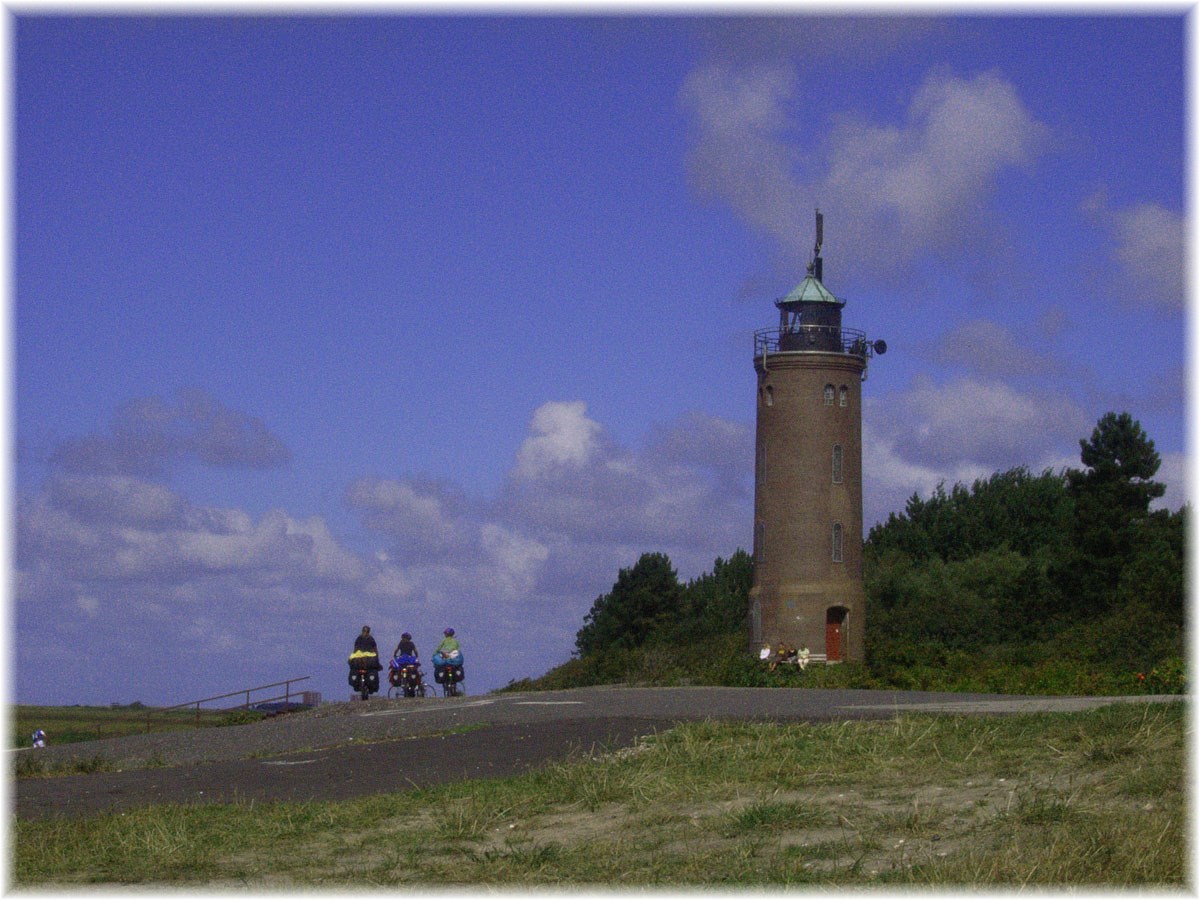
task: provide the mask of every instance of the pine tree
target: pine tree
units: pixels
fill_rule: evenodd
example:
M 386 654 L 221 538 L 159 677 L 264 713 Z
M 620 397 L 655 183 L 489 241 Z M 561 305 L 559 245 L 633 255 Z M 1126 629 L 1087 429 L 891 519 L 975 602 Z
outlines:
M 1160 457 L 1138 422 L 1125 412 L 1118 414 L 1110 412 L 1100 419 L 1088 440 L 1080 440 L 1081 460 L 1086 470 L 1067 470 L 1068 493 L 1074 501 L 1072 536 L 1072 553 L 1059 574 L 1067 607 L 1076 612 L 1096 612 L 1112 606 L 1122 573 L 1138 553 L 1142 529 L 1148 518 L 1150 501 L 1163 495 L 1165 486 L 1152 480 L 1160 465 Z
M 673 622 L 680 612 L 682 588 L 668 557 L 661 553 L 644 553 L 632 568 L 620 570 L 617 580 L 610 592 L 597 598 L 585 619 L 583 627 L 577 634 L 576 645 L 581 655 L 616 649 L 630 649 L 645 643 L 647 639 Z

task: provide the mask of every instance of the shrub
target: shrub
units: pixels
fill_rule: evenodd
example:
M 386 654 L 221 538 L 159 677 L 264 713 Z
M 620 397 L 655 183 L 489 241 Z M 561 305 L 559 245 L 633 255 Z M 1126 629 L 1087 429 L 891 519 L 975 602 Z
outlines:
M 1181 694 L 1186 693 L 1186 674 L 1183 660 L 1177 656 L 1167 659 L 1161 664 L 1139 678 L 1139 684 L 1146 693 L 1155 694 Z

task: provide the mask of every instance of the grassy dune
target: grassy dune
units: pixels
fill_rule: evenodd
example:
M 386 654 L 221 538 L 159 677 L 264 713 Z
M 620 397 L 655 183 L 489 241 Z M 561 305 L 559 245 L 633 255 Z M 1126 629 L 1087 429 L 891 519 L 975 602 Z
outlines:
M 166 712 L 147 707 L 43 706 L 17 705 L 10 713 L 10 747 L 30 747 L 32 731 L 39 728 L 46 732 L 50 744 L 64 744 L 143 733 L 149 730 L 157 731 L 219 726 L 261 718 L 262 714 L 246 711 L 201 709 L 198 715 L 194 709 L 173 710 Z
M 396 883 L 585 886 L 825 885 L 848 886 L 1184 885 L 1185 873 L 1185 704 L 1117 704 L 1087 713 L 994 717 L 908 716 L 895 721 L 788 725 L 703 723 L 687 725 L 601 759 L 580 759 L 512 779 L 472 782 L 351 802 L 144 808 L 135 812 L 84 819 L 15 823 L 15 885 L 56 887 L 103 884 L 273 888 L 353 888 Z

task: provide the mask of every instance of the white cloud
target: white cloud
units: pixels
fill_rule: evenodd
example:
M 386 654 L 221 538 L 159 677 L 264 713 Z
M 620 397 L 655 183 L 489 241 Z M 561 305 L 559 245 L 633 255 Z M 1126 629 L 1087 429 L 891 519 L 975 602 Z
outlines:
M 330 531 L 324 519 L 318 516 L 312 516 L 302 520 L 287 518 L 287 536 L 292 537 L 302 537 L 307 545 L 307 557 L 312 578 L 328 582 L 358 584 L 367 573 L 369 566 L 362 558 L 340 545 L 337 539 Z
M 795 136 L 823 130 L 824 123 L 803 122 L 805 110 L 791 110 L 798 92 L 792 70 L 778 65 L 743 69 L 709 66 L 692 73 L 681 90 L 681 101 L 694 117 L 696 138 L 688 160 L 692 182 L 701 193 L 723 199 L 750 224 L 773 236 L 788 256 L 796 246 L 801 222 L 818 205 L 837 217 L 839 258 L 846 269 L 885 275 L 928 253 L 963 254 L 972 238 L 981 238 L 987 206 L 1002 171 L 1033 161 L 1047 131 L 1029 114 L 1011 84 L 991 72 L 966 79 L 938 74 L 929 76 L 913 97 L 901 123 L 878 124 L 843 114 L 820 152 L 806 147 L 803 159 Z M 826 160 L 826 169 L 820 172 L 818 159 Z
M 939 466 L 954 465 L 981 465 L 992 471 L 1032 463 L 1059 447 L 1073 443 L 1093 425 L 1082 409 L 1065 396 L 1049 392 L 1023 393 L 1002 382 L 959 377 L 940 385 L 926 376 L 917 376 L 908 392 L 870 401 L 870 417 L 884 439 L 892 440 L 906 459 Z
M 76 604 L 87 616 L 94 617 L 99 613 L 101 606 L 100 602 L 95 597 L 85 594 L 81 594 L 76 599 Z
M 1054 357 L 1037 352 L 1023 340 L 1019 342 L 1009 329 L 996 322 L 980 319 L 964 323 L 941 335 L 933 345 L 933 358 L 937 362 L 962 368 L 972 374 L 985 377 L 1044 376 L 1060 373 L 1064 368 Z
M 1087 201 L 1083 208 L 1108 229 L 1112 242 L 1112 252 L 1123 280 L 1119 288 L 1113 291 L 1133 302 L 1154 305 L 1170 310 L 1182 309 L 1185 298 L 1185 226 L 1183 216 L 1154 203 L 1143 203 L 1124 208 L 1113 208 L 1101 192 Z
M 752 436 L 746 426 L 694 413 L 653 430 L 651 442 L 642 450 L 625 449 L 600 438 L 599 428 L 592 430 L 586 466 L 525 466 L 519 458 L 497 507 L 506 522 L 516 522 L 545 542 L 563 538 L 572 542 L 620 544 L 679 553 L 728 545 L 726 555 L 742 544 L 749 529 L 744 512 L 750 500 L 748 484 L 752 460 Z
M 863 423 L 864 530 L 869 531 L 872 525 L 885 520 L 890 512 L 902 512 L 908 499 L 915 494 L 927 498 L 939 484 L 970 483 L 991 473 L 982 465 L 966 463 L 940 466 L 913 460 L 909 454 L 902 453 L 903 437 L 896 435 L 886 436 L 873 426 L 869 418 Z
M 387 565 L 375 572 L 366 584 L 365 589 L 368 594 L 376 598 L 396 601 L 409 599 L 417 595 L 420 588 L 420 584 L 413 574 L 399 567 Z
M 906 257 L 930 246 L 946 246 L 956 240 L 964 219 L 977 220 L 981 205 L 991 194 L 996 176 L 1002 169 L 1031 162 L 1042 128 L 1031 119 L 1011 85 L 992 73 L 969 79 L 940 76 L 929 77 L 912 100 L 904 126 L 882 126 L 845 119 L 834 132 L 830 169 L 823 185 L 860 212 L 860 226 L 871 227 L 887 221 L 894 222 Z
M 1024 393 L 1000 381 L 962 377 L 941 384 L 919 375 L 908 390 L 868 400 L 864 415 L 863 440 L 864 470 L 864 519 L 867 527 L 894 511 L 902 511 L 906 500 L 915 493 L 927 497 L 938 484 L 968 483 L 1021 465 L 1036 473 L 1077 465 L 1077 441 L 1088 434 L 1094 423 L 1080 407 L 1064 396 L 1032 390 Z
M 183 510 L 182 500 L 163 485 L 125 476 L 58 475 L 50 480 L 46 489 L 56 506 L 69 511 L 84 521 L 98 517 L 131 525 L 162 526 L 178 520 Z
M 493 585 L 503 599 L 516 599 L 527 595 L 533 590 L 538 572 L 549 556 L 549 549 L 538 541 L 526 538 L 499 525 L 488 523 L 481 528 L 482 547 L 494 566 L 490 574 L 494 575 Z
M 363 479 L 350 486 L 346 502 L 366 527 L 350 544 L 320 516 L 295 517 L 280 509 L 255 517 L 240 509 L 194 505 L 169 487 L 124 475 L 94 476 L 71 482 L 57 472 L 39 492 L 22 498 L 17 511 L 16 604 L 19 664 L 47 642 L 74 650 L 63 677 L 81 679 L 73 660 L 106 659 L 104 696 L 80 696 L 94 702 L 150 695 L 131 666 L 150 647 L 178 662 L 177 700 L 238 686 L 205 682 L 214 671 L 235 672 L 241 684 L 311 671 L 341 681 L 339 666 L 358 627 L 369 622 L 385 644 L 410 629 L 426 647 L 447 623 L 465 632 L 480 683 L 539 673 L 566 659 L 588 607 L 641 552 L 665 551 L 685 579 L 699 574 L 749 541 L 752 515 L 753 436 L 747 425 L 693 412 L 655 427 L 643 447 L 619 447 L 578 401 L 540 406 L 503 489 L 493 498 L 468 499 L 456 486 L 416 480 Z M 1091 424 L 1068 402 L 1018 391 L 992 381 L 965 378 L 941 384 L 921 378 L 907 392 L 871 400 L 864 417 L 865 514 L 868 527 L 917 492 L 927 496 L 939 482 L 968 482 L 1015 465 L 1060 468 Z M 1165 457 L 1162 478 L 1170 485 L 1184 463 L 1180 455 Z
M 96 478 L 88 479 L 89 501 L 80 515 L 75 495 L 55 490 L 28 499 L 18 506 L 18 561 L 26 589 L 38 594 L 38 581 L 66 577 L 82 583 L 136 579 L 162 579 L 169 582 L 225 574 L 248 578 L 354 581 L 362 577 L 363 563 L 340 547 L 319 518 L 296 521 L 277 509 L 255 521 L 241 510 L 193 507 L 160 485 L 134 485 L 129 478 L 114 476 L 115 485 L 106 490 Z M 169 517 L 151 516 L 130 520 L 128 499 L 134 495 L 153 496 L 174 513 Z M 98 498 L 108 498 L 112 512 L 106 516 Z
M 582 401 L 545 403 L 535 411 L 531 424 L 532 434 L 523 442 L 518 452 L 516 470 L 519 477 L 534 478 L 559 467 L 579 467 L 587 464 L 597 450 L 596 440 L 601 431 L 601 425 L 586 416 L 586 404 Z
M 762 65 L 745 70 L 712 65 L 691 72 L 681 90 L 681 102 L 694 114 L 696 138 L 688 156 L 689 172 L 693 186 L 702 194 L 723 199 L 752 224 L 787 244 L 794 240 L 800 219 L 812 205 L 794 175 L 795 153 L 782 136 L 791 125 L 786 107 L 796 94 L 797 82 L 793 69 L 783 65 Z
M 407 560 L 434 557 L 441 558 L 461 554 L 474 543 L 474 526 L 466 516 L 464 499 L 452 488 L 443 484 L 415 484 L 386 479 L 360 479 L 351 485 L 347 493 L 347 501 L 351 508 L 359 512 L 368 528 L 391 537 L 396 557 Z
M 1161 463 L 1160 468 L 1153 480 L 1157 481 L 1165 485 L 1166 489 L 1164 496 L 1152 502 L 1152 508 L 1176 511 L 1189 502 L 1190 478 L 1190 461 L 1186 453 L 1160 453 Z
M 122 406 L 114 418 L 111 433 L 64 441 L 53 455 L 53 465 L 68 473 L 128 474 L 142 476 L 160 474 L 168 464 L 190 459 L 212 467 L 235 468 L 268 468 L 282 466 L 290 460 L 290 451 L 266 426 L 261 420 L 225 406 L 204 391 L 181 391 L 173 405 L 157 397 L 138 398 Z

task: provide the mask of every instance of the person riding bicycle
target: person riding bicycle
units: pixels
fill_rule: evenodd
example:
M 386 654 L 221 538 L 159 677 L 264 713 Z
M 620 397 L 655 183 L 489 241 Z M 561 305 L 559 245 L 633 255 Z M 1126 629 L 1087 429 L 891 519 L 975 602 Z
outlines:
M 435 656 L 439 657 L 447 663 L 455 662 L 461 655 L 461 648 L 459 642 L 455 637 L 455 631 L 452 627 L 444 630 L 444 637 L 435 652 Z
M 447 628 L 444 632 L 444 637 L 431 657 L 434 667 L 435 681 L 445 687 L 449 695 L 454 695 L 458 693 L 457 684 L 463 680 L 463 655 L 453 628 Z
M 367 699 L 368 694 L 378 691 L 379 671 L 383 668 L 379 661 L 376 640 L 371 636 L 369 626 L 364 625 L 360 634 L 355 639 L 353 651 L 348 658 L 349 672 L 348 682 L 355 691 L 361 693 L 363 701 Z
M 360 634 L 354 641 L 354 649 L 349 658 L 350 669 L 363 668 L 370 670 L 378 670 L 382 668 L 379 662 L 377 645 L 375 639 L 371 635 L 369 626 L 364 625 Z
M 404 632 L 392 656 L 398 658 L 404 656 L 411 656 L 414 660 L 419 658 L 419 653 L 410 633 Z
M 360 634 L 355 638 L 354 645 L 354 652 L 374 653 L 377 655 L 377 645 L 373 636 L 371 635 L 369 626 L 364 625 Z
M 419 667 L 419 655 L 415 644 L 410 633 L 404 632 L 390 662 L 388 676 L 390 684 L 394 687 L 403 689 L 405 696 L 414 696 L 422 682 L 422 674 Z

